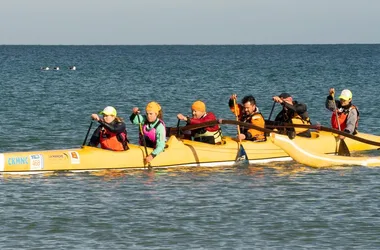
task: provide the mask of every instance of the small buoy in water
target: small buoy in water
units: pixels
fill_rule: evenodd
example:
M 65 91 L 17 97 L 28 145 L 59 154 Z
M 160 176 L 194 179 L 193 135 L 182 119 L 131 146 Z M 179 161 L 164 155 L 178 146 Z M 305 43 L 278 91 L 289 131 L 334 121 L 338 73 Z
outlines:
M 49 70 L 49 67 L 41 67 L 41 70 Z
M 69 69 L 72 70 L 76 70 L 76 66 L 70 66 Z
M 58 67 L 54 67 L 54 70 L 60 70 L 60 68 Z

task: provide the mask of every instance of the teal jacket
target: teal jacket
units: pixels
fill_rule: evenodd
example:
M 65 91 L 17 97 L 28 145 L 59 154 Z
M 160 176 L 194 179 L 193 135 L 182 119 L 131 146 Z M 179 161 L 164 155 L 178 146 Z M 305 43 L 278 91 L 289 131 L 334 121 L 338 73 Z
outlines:
M 152 155 L 156 156 L 162 152 L 164 151 L 166 138 L 166 129 L 164 124 L 160 123 L 156 128 L 156 148 L 153 150 Z M 134 124 L 139 124 L 139 120 L 142 125 L 146 124 L 146 128 L 148 131 L 155 127 L 157 125 L 156 124 L 161 120 L 157 119 L 152 123 L 147 122 L 147 118 L 146 115 L 140 115 L 132 114 L 130 117 L 131 122 Z

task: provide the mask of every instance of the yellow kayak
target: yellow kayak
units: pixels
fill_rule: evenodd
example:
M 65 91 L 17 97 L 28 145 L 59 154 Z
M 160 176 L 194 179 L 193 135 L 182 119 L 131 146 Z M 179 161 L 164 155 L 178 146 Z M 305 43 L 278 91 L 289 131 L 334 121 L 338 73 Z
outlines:
M 25 174 L 61 171 L 92 171 L 108 169 L 142 169 L 147 168 L 143 161 L 145 155 L 145 151 L 144 147 L 137 145 L 129 144 L 130 149 L 126 151 L 118 152 L 86 146 L 80 148 L 56 150 L 37 151 L 27 152 L 12 152 L 0 154 L 0 173 L 10 173 Z M 235 162 L 239 146 L 238 141 L 230 137 L 225 137 L 222 145 L 214 145 L 182 139 L 172 136 L 167 140 L 165 151 L 158 155 L 151 163 L 151 168 L 188 167 L 209 167 L 232 166 Z M 245 149 L 250 164 L 277 161 L 291 160 L 288 149 L 289 146 L 277 145 L 277 139 L 274 144 L 269 137 L 267 141 L 261 142 L 243 141 L 241 144 Z M 307 138 L 297 137 L 291 141 L 300 148 L 310 148 L 311 145 L 315 152 L 322 154 L 334 153 L 336 145 L 335 137 L 332 133 L 321 131 L 316 131 L 312 133 L 312 138 Z M 359 151 L 377 149 L 377 147 L 354 140 L 350 139 L 346 139 L 346 143 L 350 151 Z M 371 140 L 380 142 L 380 137 L 373 135 L 360 133 L 357 136 Z M 286 138 L 286 136 L 275 135 L 273 138 Z M 148 154 L 153 150 L 148 147 Z
M 290 140 L 287 136 L 271 133 L 271 139 L 273 143 L 281 148 L 292 158 L 299 163 L 304 164 L 311 167 L 318 168 L 325 168 L 337 166 L 362 166 L 371 167 L 380 166 L 380 157 L 355 157 L 347 156 L 329 155 L 322 152 L 313 144 L 304 144 L 299 142 L 299 140 Z M 346 138 L 345 141 L 351 151 L 355 147 L 349 146 L 353 143 L 352 139 Z M 363 136 L 362 134 L 358 136 Z M 376 149 L 377 147 L 373 148 Z

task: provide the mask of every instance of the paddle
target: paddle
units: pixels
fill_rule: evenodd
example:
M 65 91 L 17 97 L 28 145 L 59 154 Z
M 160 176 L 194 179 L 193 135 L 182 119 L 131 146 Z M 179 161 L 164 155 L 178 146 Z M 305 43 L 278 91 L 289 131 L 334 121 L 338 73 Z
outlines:
M 344 156 L 350 156 L 350 152 L 344 140 L 339 137 L 338 137 L 336 150 L 335 154 L 341 155 Z M 334 96 L 334 94 L 333 92 L 332 98 L 334 106 L 334 111 L 336 118 L 336 123 L 337 121 L 339 131 L 341 131 L 341 129 L 338 116 L 336 104 Z M 338 141 L 339 143 L 339 148 L 338 145 Z M 337 149 L 338 147 L 338 151 Z
M 268 120 L 269 122 L 272 116 L 272 112 L 273 113 L 276 102 L 274 100 L 271 110 Z
M 90 124 L 87 132 L 85 138 L 83 142 L 82 147 L 85 146 L 86 142 L 88 138 L 89 133 L 92 127 L 92 125 L 94 121 L 92 120 Z
M 248 157 L 244 148 L 242 144 L 241 145 L 240 130 L 240 126 L 241 125 L 237 124 L 237 131 L 239 140 L 238 143 L 238 147 L 239 147 L 238 151 L 234 165 L 236 167 L 247 167 L 249 164 Z M 234 105 L 234 109 L 235 117 L 237 122 L 239 121 L 239 117 L 238 117 L 236 99 L 233 99 Z M 223 121 L 222 122 L 223 124 Z
M 275 128 L 273 127 L 280 128 L 294 128 L 296 127 L 301 128 L 314 129 L 322 131 L 330 132 L 335 134 L 344 136 L 351 139 L 362 142 L 363 143 L 376 146 L 380 146 L 380 142 L 368 140 L 368 139 L 363 138 L 341 131 L 331 128 L 322 126 L 320 125 L 315 125 L 295 124 L 284 124 L 282 125 L 266 125 L 267 128 Z M 268 129 L 264 130 L 267 131 Z
M 179 133 L 181 132 L 198 129 L 200 128 L 217 125 L 218 123 L 217 119 L 212 121 L 208 121 L 203 123 L 189 125 L 181 127 L 169 127 L 166 128 L 167 134 L 167 136 L 180 134 Z M 176 125 L 178 126 L 178 124 Z
M 180 121 L 182 120 L 178 119 L 177 124 L 177 130 L 176 137 L 179 137 L 180 135 L 180 128 L 179 130 Z
M 142 123 L 141 125 L 140 115 L 138 114 L 136 114 L 138 118 L 139 126 L 139 132 L 140 132 L 143 143 L 144 148 L 145 152 L 145 157 L 149 156 L 148 155 L 148 153 L 146 143 L 145 137 L 142 129 Z M 151 165 L 149 161 L 148 166 L 148 168 L 151 168 Z M 144 167 L 145 165 L 145 159 L 144 161 Z

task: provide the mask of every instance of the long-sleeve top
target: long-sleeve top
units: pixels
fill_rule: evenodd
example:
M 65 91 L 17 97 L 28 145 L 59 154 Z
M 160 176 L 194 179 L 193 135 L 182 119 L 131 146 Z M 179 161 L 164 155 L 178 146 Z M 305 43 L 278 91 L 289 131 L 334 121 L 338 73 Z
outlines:
M 215 121 L 216 119 L 216 117 L 214 113 L 212 112 L 208 112 L 200 118 L 189 118 L 188 117 L 187 124 L 198 124 L 210 121 Z M 216 125 L 203 128 L 204 129 L 208 131 L 213 132 L 218 131 L 220 128 L 218 124 L 216 124 Z
M 348 113 L 347 118 L 345 122 L 345 127 L 344 131 L 353 135 L 356 130 L 359 116 L 357 108 L 350 108 L 353 106 L 351 102 L 348 106 L 342 106 L 339 100 L 335 100 L 332 99 L 334 98 L 330 95 L 328 96 L 327 96 L 325 104 L 326 108 L 335 113 L 335 107 L 337 110 L 338 114 L 344 112 Z M 336 117 L 332 117 L 332 119 L 336 119 Z M 334 106 L 334 100 L 336 104 Z M 335 114 L 332 115 L 335 116 Z
M 161 123 L 156 127 L 156 147 L 153 151 L 152 153 L 155 157 L 156 156 L 162 152 L 164 151 L 165 146 L 166 134 L 166 130 L 165 126 Z M 133 113 L 130 117 L 130 121 L 134 124 L 139 124 L 141 123 L 142 125 L 146 124 L 147 128 L 148 131 L 154 128 L 159 121 L 158 117 L 153 123 L 148 123 L 146 115 L 134 114 Z
M 112 133 L 114 133 L 118 134 L 123 132 L 126 130 L 126 126 L 124 122 L 117 122 L 115 119 L 113 122 L 109 123 L 107 123 L 103 120 L 99 120 L 98 123 L 100 124 L 93 134 L 88 145 L 90 146 L 97 147 L 100 142 L 100 133 L 103 128 L 106 129 Z
M 293 104 L 290 104 L 284 101 L 280 104 L 284 106 L 283 107 L 282 111 L 279 112 L 275 119 L 278 122 L 291 123 L 291 119 L 297 114 L 301 117 L 302 120 L 308 121 L 309 117 L 306 104 L 300 103 L 296 102 L 298 101 L 293 101 Z

